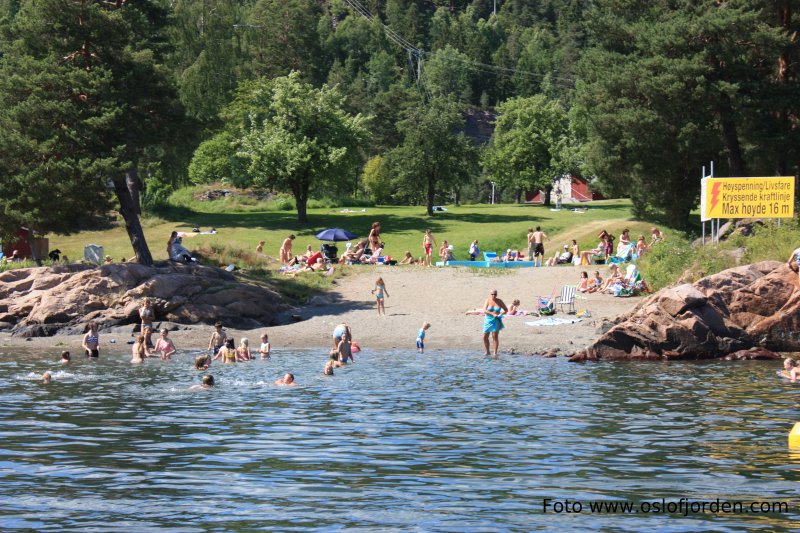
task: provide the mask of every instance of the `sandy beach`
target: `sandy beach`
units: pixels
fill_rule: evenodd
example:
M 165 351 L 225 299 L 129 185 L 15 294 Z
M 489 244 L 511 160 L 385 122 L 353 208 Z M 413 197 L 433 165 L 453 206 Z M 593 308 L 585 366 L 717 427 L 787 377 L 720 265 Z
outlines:
M 583 267 L 566 266 L 533 268 L 477 270 L 462 268 L 430 268 L 414 267 L 370 267 L 337 280 L 332 290 L 312 299 L 312 304 L 296 308 L 289 312 L 298 321 L 285 325 L 248 331 L 225 329 L 235 338 L 248 337 L 252 346 L 257 346 L 261 332 L 267 332 L 273 349 L 292 348 L 329 348 L 332 344 L 331 333 L 337 323 L 345 322 L 351 326 L 355 340 L 365 349 L 413 349 L 417 332 L 424 320 L 432 323 L 426 337 L 426 352 L 455 348 L 483 352 L 482 332 L 483 316 L 464 315 L 468 309 L 482 307 L 490 289 L 497 289 L 499 298 L 509 305 L 515 298 L 521 300 L 521 309 L 534 309 L 537 296 L 547 296 L 564 285 L 577 283 Z M 575 308 L 589 310 L 593 316 L 574 323 L 552 326 L 531 326 L 524 322 L 536 321 L 537 317 L 507 317 L 500 338 L 500 352 L 541 353 L 555 349 L 565 353 L 583 348 L 598 337 L 597 325 L 605 318 L 613 318 L 632 309 L 642 298 L 617 298 L 603 294 L 577 295 Z M 67 349 L 79 354 L 81 340 L 80 336 L 55 336 L 28 340 L 1 333 L 0 345 L 50 349 Z M 186 327 L 170 333 L 179 349 L 204 349 L 214 328 L 203 325 Z M 101 333 L 101 351 L 116 353 L 129 351 L 130 325 Z M 378 276 L 383 276 L 389 295 L 386 301 L 386 316 L 378 316 L 371 291 Z M 554 316 L 574 320 L 575 316 L 560 312 Z M 605 275 L 607 268 L 601 267 L 601 275 Z

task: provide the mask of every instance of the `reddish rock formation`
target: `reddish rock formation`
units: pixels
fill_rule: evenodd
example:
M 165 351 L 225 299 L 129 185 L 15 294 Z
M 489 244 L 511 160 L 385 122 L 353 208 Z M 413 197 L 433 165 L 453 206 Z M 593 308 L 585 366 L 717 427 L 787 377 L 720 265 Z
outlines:
M 701 279 L 693 284 L 685 284 L 660 291 L 644 301 L 631 312 L 617 319 L 616 324 L 586 349 L 573 355 L 571 361 L 627 359 L 640 359 L 779 358 L 778 351 L 800 351 L 800 293 L 797 275 L 782 262 L 767 261 L 734 268 Z
M 138 310 L 144 297 L 150 297 L 153 301 L 157 321 L 211 324 L 219 320 L 232 327 L 247 329 L 273 324 L 278 312 L 286 308 L 277 294 L 264 288 L 239 283 L 232 274 L 221 269 L 192 265 L 167 265 L 148 267 L 133 263 L 121 263 L 100 266 L 74 265 L 10 270 L 0 274 L 0 328 L 22 336 L 45 336 L 61 333 L 82 332 L 86 321 L 97 321 L 101 328 L 138 322 Z

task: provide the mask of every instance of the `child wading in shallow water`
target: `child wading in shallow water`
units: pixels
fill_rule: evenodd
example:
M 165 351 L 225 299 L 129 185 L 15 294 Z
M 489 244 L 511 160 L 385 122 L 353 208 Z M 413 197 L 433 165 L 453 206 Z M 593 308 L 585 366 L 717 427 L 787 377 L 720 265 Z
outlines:
M 345 363 L 349 360 L 354 361 L 352 353 L 352 344 L 349 336 L 346 332 L 342 335 L 342 339 L 339 343 L 337 347 L 337 351 L 339 358 L 339 362 Z
M 85 351 L 87 356 L 97 358 L 99 355 L 99 337 L 97 324 L 94 322 L 90 322 L 88 326 L 88 332 L 84 335 L 82 347 Z
M 416 341 L 416 345 L 419 353 L 424 353 L 424 342 L 425 334 L 426 330 L 431 326 L 427 321 L 423 323 L 422 328 L 418 331 L 418 335 Z
M 266 333 L 261 335 L 261 344 L 259 350 L 260 356 L 261 354 L 261 359 L 270 359 L 271 346 L 268 340 L 268 336 Z
M 376 302 L 377 310 L 379 317 L 382 312 L 385 316 L 384 297 L 389 297 L 388 291 L 385 286 L 385 282 L 383 280 L 380 276 L 375 283 L 375 288 L 371 291 L 375 296 L 377 301 Z

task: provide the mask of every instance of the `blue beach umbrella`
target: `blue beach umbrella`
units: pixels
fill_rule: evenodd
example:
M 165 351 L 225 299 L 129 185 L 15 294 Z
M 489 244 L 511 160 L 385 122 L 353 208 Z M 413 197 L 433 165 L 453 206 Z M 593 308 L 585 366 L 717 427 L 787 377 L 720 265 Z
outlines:
M 316 238 L 323 241 L 349 241 L 357 237 L 357 235 L 346 230 L 339 228 L 330 228 L 322 231 L 316 235 Z

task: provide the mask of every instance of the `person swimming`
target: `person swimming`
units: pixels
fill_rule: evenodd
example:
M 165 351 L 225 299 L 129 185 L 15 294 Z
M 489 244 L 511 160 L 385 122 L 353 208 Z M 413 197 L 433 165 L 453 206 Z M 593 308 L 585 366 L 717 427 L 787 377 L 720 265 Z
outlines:
M 798 364 L 798 361 L 792 358 L 786 358 L 784 361 L 784 368 L 785 374 L 792 382 L 796 382 L 800 374 L 800 364 Z
M 209 368 L 209 360 L 207 355 L 203 355 L 195 357 L 195 369 L 199 371 L 205 370 Z
M 61 364 L 64 365 L 69 364 L 71 361 L 71 356 L 69 351 L 62 351 L 61 356 Z
M 45 385 L 46 384 L 50 383 L 52 379 L 52 375 L 49 371 L 45 371 L 42 376 L 42 381 Z
M 213 375 L 204 375 L 202 379 L 202 384 L 194 385 L 189 388 L 189 390 L 205 390 L 213 388 L 215 385 L 215 381 Z
M 329 376 L 333 376 L 334 374 L 334 370 L 335 361 L 333 360 L 328 360 L 325 365 L 323 372 L 324 375 Z
M 291 386 L 296 386 L 294 375 L 290 373 L 286 373 L 284 377 L 279 379 L 274 382 L 276 385 Z

